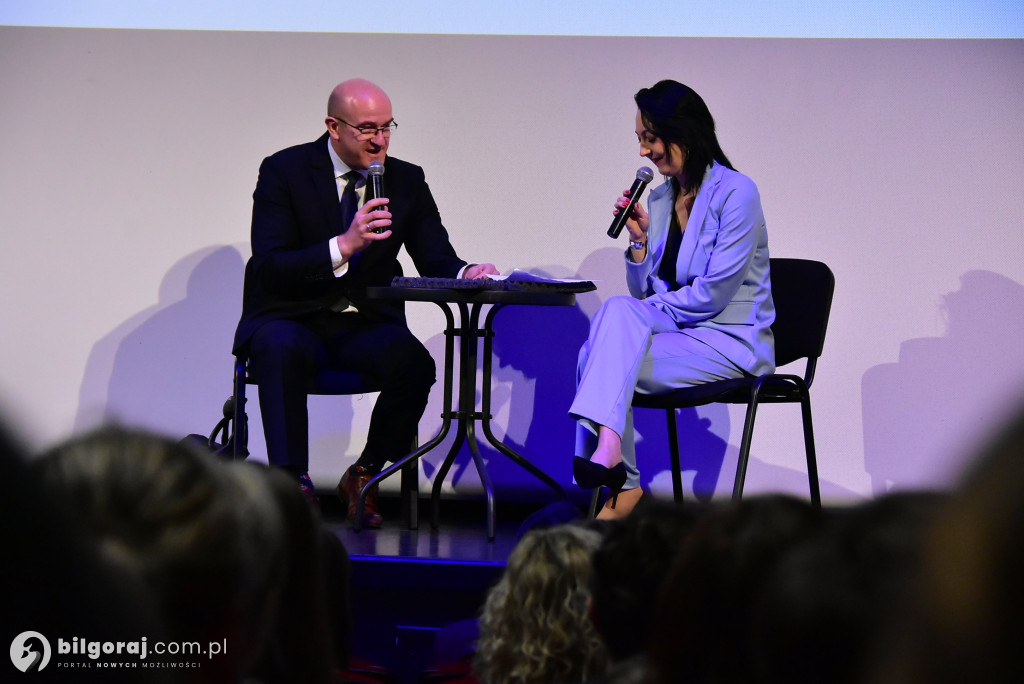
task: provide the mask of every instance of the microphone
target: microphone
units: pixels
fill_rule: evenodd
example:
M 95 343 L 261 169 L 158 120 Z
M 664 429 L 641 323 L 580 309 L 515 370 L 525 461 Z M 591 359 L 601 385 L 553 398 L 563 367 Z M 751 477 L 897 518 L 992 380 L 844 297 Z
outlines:
M 383 196 L 382 185 L 382 180 L 385 170 L 384 165 L 378 161 L 373 161 L 368 165 L 367 188 L 366 201 L 379 198 Z M 384 232 L 385 228 L 374 228 L 372 232 L 379 233 Z
M 653 180 L 654 175 L 650 168 L 646 167 L 641 167 L 636 174 L 636 179 L 630 189 L 628 196 L 628 204 L 617 213 L 610 227 L 607 232 L 608 236 L 614 238 L 618 237 L 624 226 L 636 203 L 639 199 L 647 185 Z

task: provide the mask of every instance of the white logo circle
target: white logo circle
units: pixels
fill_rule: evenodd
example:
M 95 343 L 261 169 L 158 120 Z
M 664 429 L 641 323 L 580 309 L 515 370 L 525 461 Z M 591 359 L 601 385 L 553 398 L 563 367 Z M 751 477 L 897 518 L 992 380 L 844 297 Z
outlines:
M 22 672 L 27 672 L 31 670 L 40 671 L 47 666 L 51 656 L 51 648 L 47 639 L 40 633 L 33 631 L 27 631 L 18 635 L 13 641 L 10 649 L 11 659 L 14 665 Z

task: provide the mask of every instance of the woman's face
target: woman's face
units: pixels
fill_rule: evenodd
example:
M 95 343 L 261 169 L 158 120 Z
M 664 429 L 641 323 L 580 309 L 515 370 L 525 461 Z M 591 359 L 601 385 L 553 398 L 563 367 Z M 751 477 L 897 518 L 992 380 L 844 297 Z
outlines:
M 640 146 L 641 156 L 650 159 L 662 175 L 677 177 L 682 176 L 686 154 L 678 144 L 674 143 L 665 144 L 662 139 L 656 136 L 645 127 L 639 109 L 636 116 L 636 133 Z

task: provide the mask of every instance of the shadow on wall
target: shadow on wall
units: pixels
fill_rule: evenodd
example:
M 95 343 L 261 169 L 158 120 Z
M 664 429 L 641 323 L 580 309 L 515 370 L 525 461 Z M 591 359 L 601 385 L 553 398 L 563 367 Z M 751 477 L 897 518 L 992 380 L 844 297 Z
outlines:
M 183 258 L 170 269 L 161 283 L 158 303 L 136 314 L 98 341 L 91 350 L 80 389 L 75 425 L 76 433 L 107 421 L 148 428 L 173 436 L 209 432 L 220 417 L 222 404 L 231 393 L 232 339 L 240 313 L 244 261 L 239 251 L 229 245 L 200 250 Z
M 239 250 L 231 245 L 202 249 L 183 258 L 171 268 L 161 282 L 158 303 L 134 315 L 95 344 L 86 365 L 75 422 L 76 433 L 108 421 L 147 428 L 174 437 L 193 433 L 208 434 L 222 416 L 223 402 L 232 394 L 233 358 L 231 351 L 234 334 L 241 312 L 245 260 Z M 346 465 L 336 455 L 347 454 L 352 447 L 354 402 L 375 400 L 376 395 L 315 397 L 308 405 L 311 465 L 324 464 L 334 482 Z M 256 386 L 249 386 L 246 392 L 250 459 L 266 463 L 266 450 Z
M 912 339 L 901 343 L 898 361 L 869 368 L 862 380 L 865 463 L 876 496 L 891 488 L 942 487 L 950 484 L 961 470 L 963 454 L 973 453 L 975 446 L 963 442 L 967 435 L 986 436 L 993 421 L 1000 421 L 1009 405 L 998 406 L 1000 399 L 1018 401 L 1024 372 L 1020 341 L 1024 340 L 1024 286 L 1006 277 L 989 271 L 970 271 L 961 276 L 961 289 L 943 297 L 942 306 L 948 328 L 945 337 Z
M 506 306 L 495 316 L 492 366 L 491 425 L 494 436 L 562 483 L 569 478 L 569 454 L 572 447 L 572 422 L 566 413 L 574 393 L 576 355 L 587 334 L 588 322 L 578 299 L 574 307 Z M 514 491 L 524 495 L 517 499 L 534 499 L 528 494 L 533 490 L 546 499 L 552 496 L 551 490 L 489 445 L 478 422 L 476 433 L 482 456 L 500 498 Z M 479 482 L 468 445 L 464 443 L 448 476 L 455 489 L 479 490 Z M 426 415 L 431 418 L 441 413 L 441 375 L 445 340 L 442 334 L 428 340 L 426 346 L 438 363 L 438 384 L 432 392 Z M 455 424 L 451 433 L 442 444 L 423 459 L 424 473 L 432 479 L 453 444 Z M 482 364 L 484 344 L 480 341 L 478 362 Z M 551 275 L 534 267 L 531 271 L 538 275 Z M 458 402 L 457 367 L 454 400 Z M 479 390 L 475 399 L 480 409 Z
M 589 321 L 606 297 L 625 292 L 621 249 L 610 248 L 593 252 L 581 265 L 577 275 L 561 276 L 597 280 L 598 291 L 579 295 L 575 307 L 507 307 L 495 317 L 492 411 L 495 436 L 560 482 L 573 500 L 586 500 L 588 495 L 572 485 L 571 462 L 574 448 L 576 423 L 566 413 L 575 395 L 577 355 L 589 332 Z M 684 482 L 692 477 L 686 493 L 696 492 L 699 499 L 707 501 L 714 492 L 728 451 L 735 466 L 735 449 L 727 450 L 727 442 L 711 430 L 713 424 L 728 435 L 729 411 L 721 405 L 681 411 L 678 417 L 682 450 Z M 670 497 L 671 491 L 666 423 L 664 412 L 641 410 L 635 413 L 639 458 L 644 486 Z M 517 500 L 549 499 L 552 491 L 483 441 L 482 431 L 478 431 L 482 455 L 497 489 L 499 500 L 515 491 Z M 448 477 L 455 488 L 472 490 L 480 487 L 467 445 L 463 445 Z M 423 460 L 426 475 L 432 478 L 454 441 L 450 435 L 439 448 Z M 444 337 L 439 335 L 426 342 L 435 359 L 444 359 Z M 440 393 L 436 387 L 426 414 L 431 416 L 440 414 Z M 538 267 L 532 270 L 536 275 L 553 275 Z

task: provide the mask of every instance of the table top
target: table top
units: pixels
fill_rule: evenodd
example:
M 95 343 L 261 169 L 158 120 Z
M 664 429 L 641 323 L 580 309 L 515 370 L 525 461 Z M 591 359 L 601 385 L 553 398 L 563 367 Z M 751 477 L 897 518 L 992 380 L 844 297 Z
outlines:
M 487 304 L 506 304 L 556 306 L 571 306 L 575 304 L 575 293 L 554 291 L 461 289 L 382 286 L 382 287 L 367 287 L 365 293 L 368 299 L 378 299 L 448 303 Z

